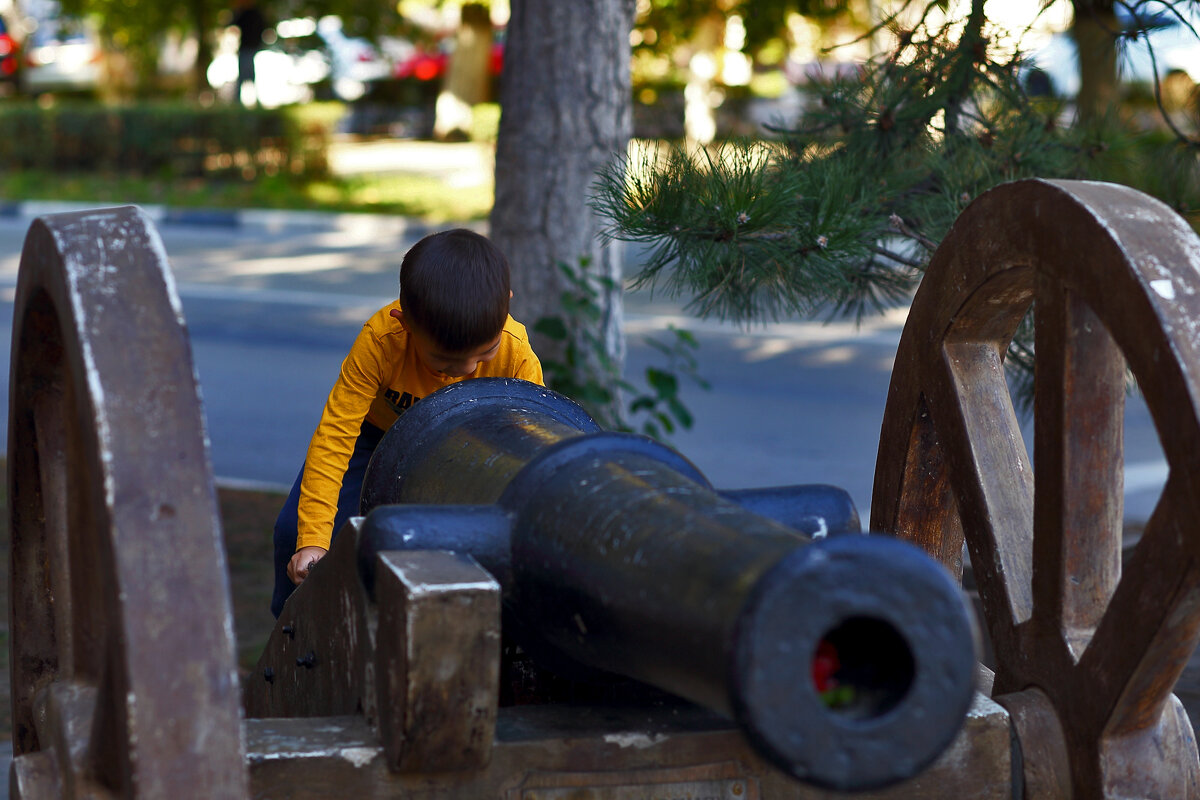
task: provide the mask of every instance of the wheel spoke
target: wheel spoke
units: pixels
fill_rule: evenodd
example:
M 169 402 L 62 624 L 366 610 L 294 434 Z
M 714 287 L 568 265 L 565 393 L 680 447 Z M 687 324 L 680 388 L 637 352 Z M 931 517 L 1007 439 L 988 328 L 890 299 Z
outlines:
M 1035 318 L 1037 365 L 1035 403 L 1034 458 L 1036 473 L 1033 591 L 1038 624 L 1064 639 L 1076 659 L 1082 653 L 1104 611 L 1120 576 L 1120 551 L 1123 511 L 1123 470 L 1124 359 L 1101 322 L 1079 297 L 1044 274 L 1038 280 Z
M 1200 345 L 1196 322 L 1200 312 L 1200 241 L 1184 219 L 1165 205 L 1130 188 L 1094 182 L 1027 180 L 999 187 L 974 200 L 938 246 L 914 299 L 896 361 L 904 376 L 894 380 L 882 428 L 893 437 L 914 412 L 917 397 L 926 396 L 972 560 L 996 657 L 994 693 L 1042 695 L 1060 722 L 1065 753 L 1053 771 L 1068 776 L 1074 797 L 1183 797 L 1185 785 L 1200 785 L 1200 754 L 1172 690 L 1200 636 L 1200 541 L 1193 522 L 1200 514 Z M 1131 557 L 1121 564 L 1124 507 L 1124 389 L 1126 361 L 1137 376 L 1171 470 L 1166 490 Z M 1036 477 L 1029 465 L 1001 372 L 1001 359 L 1031 300 L 1035 305 L 1036 385 L 1033 454 Z M 1055 737 L 1033 728 L 1016 734 L 1031 753 Z M 1036 757 L 1023 765 L 1027 789 L 1045 780 Z M 894 458 L 876 468 L 890 488 L 899 469 Z M 880 458 L 914 455 L 895 444 L 887 451 L 881 441 Z M 887 498 L 891 508 L 919 502 L 924 498 Z M 934 554 L 942 549 L 936 535 L 925 532 Z
M 1089 704 L 1099 716 L 1095 724 L 1114 734 L 1138 730 L 1156 721 L 1170 692 L 1200 638 L 1200 562 L 1193 546 L 1183 546 L 1193 534 L 1183 520 L 1195 519 L 1197 511 L 1190 485 L 1172 474 L 1140 541 L 1128 561 L 1110 604 L 1079 664 L 1082 673 L 1091 676 Z
M 938 442 L 936 428 L 927 402 L 923 394 L 918 397 L 908 438 L 893 437 L 906 448 L 901 452 L 889 455 L 904 465 L 900 475 L 878 475 L 874 492 L 875 501 L 871 523 L 872 530 L 885 530 L 922 548 L 946 567 L 958 581 L 962 581 L 963 563 L 962 549 L 964 540 L 954 496 L 949 483 L 944 451 Z M 893 503 L 883 503 L 885 494 Z
M 55 586 L 61 584 L 55 566 L 60 541 L 65 538 L 66 520 L 61 512 L 65 496 L 65 460 L 60 456 L 63 448 L 62 421 L 64 416 L 61 380 L 57 380 L 63 352 L 57 334 L 57 320 L 45 302 L 29 304 L 17 349 L 28 356 L 14 361 L 10 382 L 14 387 L 10 424 L 10 451 L 8 464 L 10 524 L 13 531 L 10 558 L 12 641 L 11 645 L 13 738 L 16 755 L 37 750 L 41 745 L 36 728 L 35 702 L 39 694 L 71 663 L 63 658 L 65 631 Z
M 1033 502 L 1033 477 L 1005 379 L 1001 353 L 992 343 L 948 343 L 945 348 L 949 389 L 945 408 L 936 405 L 932 408 L 951 469 L 951 477 L 963 527 L 969 534 L 970 554 L 981 596 L 989 609 L 1007 608 L 1007 620 L 990 613 L 988 621 L 995 645 L 1016 625 L 1028 619 L 1032 612 L 1030 572 Z
M 49 556 L 47 564 L 54 622 L 58 665 L 69 676 L 74 664 L 71 632 L 72 604 L 69 566 L 67 505 L 69 496 L 67 488 L 67 471 L 63 423 L 64 416 L 61 393 L 53 392 L 51 398 L 39 403 L 34 416 L 35 436 L 44 523 L 42 530 Z

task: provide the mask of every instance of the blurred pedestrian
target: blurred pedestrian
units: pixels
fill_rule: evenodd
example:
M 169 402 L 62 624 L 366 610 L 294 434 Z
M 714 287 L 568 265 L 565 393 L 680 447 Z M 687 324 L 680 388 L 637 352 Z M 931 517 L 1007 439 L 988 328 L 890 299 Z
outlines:
M 266 27 L 265 17 L 259 9 L 256 0 L 235 0 L 232 25 L 239 29 L 238 62 L 238 74 L 234 89 L 234 97 L 238 102 L 242 102 L 242 86 L 248 82 L 254 89 L 254 103 L 257 104 L 258 98 L 254 63 L 255 55 L 261 48 Z

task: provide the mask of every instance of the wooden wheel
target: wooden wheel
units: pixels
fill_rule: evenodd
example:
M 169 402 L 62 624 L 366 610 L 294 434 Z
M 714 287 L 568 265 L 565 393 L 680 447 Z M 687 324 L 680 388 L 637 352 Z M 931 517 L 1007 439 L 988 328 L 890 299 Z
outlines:
M 899 347 L 884 418 L 873 493 L 872 527 L 917 542 L 961 576 L 964 532 L 997 662 L 993 694 L 1011 713 L 1022 753 L 1026 797 L 1194 797 L 1200 784 L 1200 763 L 1190 725 L 1172 689 L 1196 643 L 1200 622 L 1200 380 L 1200 242 L 1185 221 L 1160 202 L 1125 187 L 1095 183 L 1031 180 L 1004 185 L 982 196 L 963 213 L 933 258 L 914 303 Z M 1133 371 L 1156 425 L 1170 476 L 1144 533 L 1122 571 L 1124 366 Z M 1035 310 L 1036 381 L 1032 470 L 1004 375 L 1003 358 L 1013 333 L 1032 304 Z
M 17 797 L 239 797 L 247 794 L 228 582 L 196 378 L 181 311 L 161 241 L 143 212 L 133 208 L 50 216 L 34 222 L 24 245 L 15 304 L 8 449 L 8 479 L 12 536 L 10 613 L 15 757 L 11 782 Z

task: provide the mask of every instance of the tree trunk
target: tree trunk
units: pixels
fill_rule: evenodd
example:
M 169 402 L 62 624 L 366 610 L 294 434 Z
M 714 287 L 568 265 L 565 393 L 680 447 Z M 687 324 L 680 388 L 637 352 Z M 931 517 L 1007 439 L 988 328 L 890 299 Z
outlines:
M 1082 122 L 1101 118 L 1117 99 L 1117 51 L 1115 35 L 1118 25 L 1114 12 L 1113 0 L 1074 0 L 1074 20 L 1071 31 L 1079 54 L 1080 88 L 1076 99 L 1078 117 Z
M 714 12 L 700 21 L 689 43 L 692 52 L 688 60 L 687 80 L 684 92 L 685 106 L 684 118 L 685 136 L 689 149 L 711 144 L 716 136 L 716 78 L 719 71 L 718 65 L 725 32 L 725 19 L 722 14 Z
M 210 35 L 209 13 L 208 0 L 192 0 L 191 7 L 192 22 L 197 38 L 198 45 L 196 60 L 193 67 L 192 82 L 193 95 L 198 97 L 210 89 L 207 78 L 207 71 L 213 56 Z
M 591 272 L 613 279 L 614 287 L 603 296 L 602 333 L 610 354 L 619 360 L 622 354 L 620 281 L 622 276 L 620 252 L 615 243 L 602 248 L 598 235 L 602 222 L 588 204 L 597 169 L 626 153 L 631 129 L 630 35 L 635 5 L 633 0 L 512 0 L 500 94 L 502 112 L 496 152 L 495 202 L 490 221 L 491 236 L 513 264 L 513 315 L 531 328 L 544 315 L 562 315 L 560 299 L 565 284 L 557 263 L 578 265 L 581 258 L 589 258 Z M 552 343 L 535 338 L 535 346 L 544 357 L 553 354 Z
M 493 36 L 488 8 L 478 3 L 468 3 L 462 7 L 460 24 L 455 39 L 455 45 L 446 73 L 444 84 L 436 103 L 434 134 L 438 140 L 464 139 L 469 137 L 472 121 L 472 107 L 489 99 L 489 71 Z

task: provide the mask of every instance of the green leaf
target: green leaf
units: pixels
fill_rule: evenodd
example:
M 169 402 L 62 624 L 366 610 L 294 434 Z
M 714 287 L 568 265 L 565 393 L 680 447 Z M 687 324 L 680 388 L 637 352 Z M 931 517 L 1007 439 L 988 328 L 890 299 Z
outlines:
M 612 393 L 605 388 L 595 384 L 590 384 L 579 388 L 576 399 L 597 405 L 605 405 L 610 404 L 613 398 Z
M 691 331 L 686 329 L 676 327 L 672 324 L 669 328 L 676 336 L 678 342 L 692 349 L 697 349 L 699 346 L 699 342 Z
M 568 332 L 567 327 L 563 320 L 559 317 L 543 317 L 537 321 L 534 327 L 534 331 L 556 341 L 565 341 L 568 337 Z
M 667 404 L 671 413 L 684 429 L 691 429 L 694 422 L 693 416 L 689 411 L 677 398 L 673 397 L 668 399 Z
M 648 411 L 654 409 L 656 405 L 656 400 L 648 396 L 641 396 L 632 401 L 629 405 L 629 410 L 634 413 L 644 411 Z
M 656 368 L 650 367 L 646 369 L 646 378 L 648 383 L 656 392 L 659 397 L 672 397 L 678 395 L 678 381 L 674 374 Z

